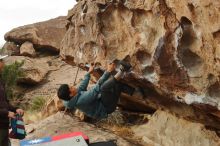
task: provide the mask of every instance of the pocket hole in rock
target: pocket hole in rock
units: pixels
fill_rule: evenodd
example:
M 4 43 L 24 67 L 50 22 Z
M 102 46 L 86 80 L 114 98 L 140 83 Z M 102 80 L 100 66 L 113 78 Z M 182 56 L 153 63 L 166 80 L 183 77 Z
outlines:
M 196 54 L 189 50 L 185 50 L 182 55 L 182 62 L 185 67 L 189 69 L 193 69 L 193 68 L 197 69 L 196 68 L 201 66 L 203 63 L 202 59 Z
M 208 94 L 210 97 L 219 98 L 220 98 L 220 86 L 219 82 L 216 82 L 216 83 L 210 86 L 208 90 Z
M 215 76 L 212 74 L 208 74 L 208 80 L 211 81 L 215 79 Z
M 187 70 L 189 71 L 190 76 L 197 76 L 201 70 L 202 65 L 203 67 L 203 62 L 202 58 L 195 53 L 190 50 L 191 45 L 195 42 L 197 38 L 195 32 L 193 28 L 192 23 L 188 18 L 184 17 L 182 17 L 180 23 L 181 23 L 181 27 L 183 31 L 182 37 L 181 37 L 179 46 L 178 47 L 178 55 L 179 59 Z
M 151 65 L 151 55 L 143 51 L 138 51 L 136 54 L 137 61 L 138 60 L 141 64 L 142 66 L 146 66 Z
M 220 41 L 220 30 L 217 31 L 213 33 L 213 36 L 216 40 L 218 38 Z
M 195 12 L 195 8 L 193 4 L 192 3 L 188 3 L 188 5 L 187 5 L 190 11 L 193 13 Z
M 147 66 L 149 67 L 145 67 L 142 72 L 143 72 L 144 76 L 146 76 L 150 75 L 154 73 L 154 68 L 151 66 Z
M 180 23 L 181 23 L 182 31 L 183 29 L 183 34 L 181 40 L 181 46 L 188 46 L 192 44 L 195 40 L 196 36 L 195 37 L 195 33 L 192 26 L 192 22 L 187 18 L 186 17 L 182 17 Z

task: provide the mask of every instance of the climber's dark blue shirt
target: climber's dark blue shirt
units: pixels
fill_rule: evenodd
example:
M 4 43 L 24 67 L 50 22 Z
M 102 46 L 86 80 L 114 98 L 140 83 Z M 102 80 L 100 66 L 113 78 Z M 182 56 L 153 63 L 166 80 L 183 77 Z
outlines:
M 90 78 L 90 74 L 88 73 L 84 76 L 84 80 L 82 80 L 78 88 L 77 87 L 78 92 L 77 95 L 72 98 L 68 101 L 64 101 L 64 105 L 69 109 L 73 109 L 75 108 L 79 109 L 87 115 L 87 116 L 98 119 L 106 118 L 108 114 L 107 115 L 106 109 L 102 103 L 100 99 L 100 89 L 102 84 L 109 78 L 110 74 L 109 72 L 105 72 L 102 76 L 98 81 L 94 87 L 87 91 L 87 87 L 89 83 Z

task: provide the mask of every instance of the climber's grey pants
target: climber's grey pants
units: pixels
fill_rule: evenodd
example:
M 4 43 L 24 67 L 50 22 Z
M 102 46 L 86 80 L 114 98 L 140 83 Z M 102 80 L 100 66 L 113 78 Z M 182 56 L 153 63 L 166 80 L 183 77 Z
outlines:
M 115 111 L 121 92 L 124 92 L 131 95 L 134 91 L 135 90 L 131 87 L 118 81 L 113 77 L 111 77 L 106 81 L 105 81 L 103 85 L 101 87 L 101 100 L 103 104 L 106 108 L 108 114 L 109 114 Z

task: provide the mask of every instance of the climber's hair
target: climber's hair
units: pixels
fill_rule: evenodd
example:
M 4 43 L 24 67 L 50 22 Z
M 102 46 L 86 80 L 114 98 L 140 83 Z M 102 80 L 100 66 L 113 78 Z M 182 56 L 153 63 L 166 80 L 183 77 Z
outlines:
M 60 99 L 67 101 L 71 100 L 70 99 L 70 90 L 68 85 L 67 84 L 63 84 L 59 87 L 57 95 Z

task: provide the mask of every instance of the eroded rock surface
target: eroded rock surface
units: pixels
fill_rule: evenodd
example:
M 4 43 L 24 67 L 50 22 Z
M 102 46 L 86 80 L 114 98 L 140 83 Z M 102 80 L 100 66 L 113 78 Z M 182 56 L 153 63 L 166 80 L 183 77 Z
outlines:
M 192 104 L 186 108 L 192 112 L 182 116 L 186 118 L 192 118 L 211 126 L 220 128 L 219 120 L 220 114 L 214 114 L 219 110 L 220 100 L 219 71 L 218 67 L 219 65 L 218 56 L 219 42 L 220 4 L 219 0 L 209 1 L 196 1 L 190 2 L 185 0 L 180 2 L 175 0 L 144 1 L 140 0 L 113 1 L 95 0 L 96 1 L 80 0 L 73 9 L 69 11 L 68 18 L 71 22 L 65 35 L 62 43 L 60 53 L 63 58 L 73 58 L 75 63 L 100 62 L 104 67 L 106 64 L 106 60 L 119 59 L 124 59 L 130 62 L 133 66 L 133 72 L 124 81 L 134 86 L 139 86 L 146 89 L 146 102 L 154 108 L 159 108 L 163 107 L 172 110 L 177 107 L 178 103 L 185 105 Z M 178 109 L 172 112 L 182 115 Z M 198 113 L 202 117 L 197 117 Z

